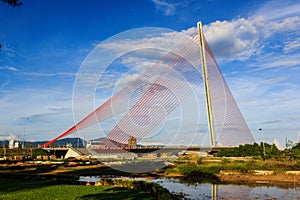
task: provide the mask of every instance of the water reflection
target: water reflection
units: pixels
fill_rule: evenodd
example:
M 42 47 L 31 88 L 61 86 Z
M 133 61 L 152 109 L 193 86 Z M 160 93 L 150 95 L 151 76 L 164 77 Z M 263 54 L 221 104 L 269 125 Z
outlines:
M 213 200 L 222 199 L 275 199 L 300 200 L 300 186 L 290 186 L 286 188 L 275 186 L 268 186 L 258 185 L 254 186 L 242 185 L 230 185 L 232 184 L 225 185 L 221 185 L 205 183 L 199 184 L 188 184 L 182 183 L 178 180 L 172 179 L 157 179 L 152 181 L 158 183 L 172 192 L 184 197 L 184 199 L 215 199 Z
M 221 199 L 225 200 L 230 199 L 256 199 L 254 200 L 263 199 L 273 199 L 300 200 L 300 186 L 290 186 L 285 187 L 261 185 L 244 185 L 222 184 L 198 183 L 191 184 L 183 183 L 176 179 L 169 179 L 164 178 L 160 179 L 155 179 L 151 181 L 157 183 L 166 188 L 171 192 L 186 199 L 199 199 L 216 200 Z M 104 176 L 80 176 L 78 181 L 82 182 L 91 183 L 99 182 L 103 178 L 107 178 L 129 180 L 147 180 L 144 178 L 120 177 Z
M 79 176 L 79 177 L 78 181 L 81 182 L 86 182 L 89 183 L 87 182 L 91 183 L 98 182 L 102 179 L 101 178 L 100 176 Z

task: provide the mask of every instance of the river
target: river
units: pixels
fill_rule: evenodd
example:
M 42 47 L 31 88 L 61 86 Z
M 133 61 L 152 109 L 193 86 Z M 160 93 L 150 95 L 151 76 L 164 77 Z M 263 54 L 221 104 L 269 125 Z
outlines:
M 222 184 L 217 184 L 203 183 L 199 184 L 197 183 L 191 184 L 183 183 L 176 179 L 168 179 L 165 178 L 161 179 L 156 179 L 152 181 L 157 183 L 168 189 L 170 192 L 182 195 L 184 196 L 184 199 L 199 199 L 203 200 L 218 199 L 277 199 L 296 200 L 300 200 L 300 186 L 295 186 L 291 185 L 283 187 L 284 186 L 269 186 L 265 184 L 253 185 L 244 185 Z
M 254 200 L 261 199 L 300 200 L 300 185 L 281 185 L 275 186 L 262 183 L 261 184 L 249 185 L 223 184 L 199 183 L 187 184 L 189 183 L 184 183 L 177 179 L 162 178 L 160 179 L 154 179 L 150 181 L 157 183 L 166 188 L 172 193 L 176 194 L 183 197 L 183 199 L 199 200 L 224 199 L 256 199 Z M 80 176 L 79 179 L 80 181 L 91 182 L 95 182 L 100 181 L 101 177 L 99 176 Z M 141 180 L 146 180 L 143 178 L 134 178 L 122 177 L 122 179 Z

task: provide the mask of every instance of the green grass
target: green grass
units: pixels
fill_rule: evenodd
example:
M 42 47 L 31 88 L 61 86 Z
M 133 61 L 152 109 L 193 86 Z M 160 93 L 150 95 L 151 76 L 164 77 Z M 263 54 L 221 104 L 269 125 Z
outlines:
M 59 183 L 47 180 L 39 180 L 7 179 L 0 178 L 0 199 L 5 199 L 9 200 L 16 199 L 20 199 L 24 200 L 28 199 L 59 200 L 87 199 L 139 199 L 153 200 L 155 198 L 146 193 L 130 189 L 116 187 L 104 186 L 91 186 L 73 185 L 59 184 Z

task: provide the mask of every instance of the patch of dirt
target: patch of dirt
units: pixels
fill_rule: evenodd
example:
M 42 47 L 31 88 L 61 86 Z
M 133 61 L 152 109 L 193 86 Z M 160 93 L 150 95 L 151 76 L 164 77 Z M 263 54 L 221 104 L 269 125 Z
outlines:
M 218 178 L 223 182 L 228 183 L 261 183 L 268 184 L 266 183 L 273 184 L 271 183 L 282 184 L 300 184 L 300 176 L 296 175 L 282 174 L 262 175 L 242 174 L 217 174 Z

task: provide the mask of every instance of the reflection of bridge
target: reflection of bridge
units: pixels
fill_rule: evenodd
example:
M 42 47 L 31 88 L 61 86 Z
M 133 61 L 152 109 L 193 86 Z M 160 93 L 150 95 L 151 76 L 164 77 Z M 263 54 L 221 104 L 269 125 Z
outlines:
M 121 119 L 114 126 L 102 142 L 102 146 L 108 147 L 112 149 L 118 148 L 118 144 L 122 145 L 126 144 L 129 138 L 133 137 L 140 141 L 153 129 L 171 113 L 185 99 L 190 95 L 199 84 L 202 76 L 204 87 L 204 92 L 206 99 L 208 125 L 208 129 L 210 134 L 210 143 L 214 150 L 221 148 L 216 146 L 217 143 L 226 146 L 235 146 L 240 144 L 251 143 L 255 142 L 252 135 L 237 105 L 212 53 L 203 33 L 201 23 L 198 23 L 198 32 L 188 36 L 175 48 L 164 56 L 151 67 L 140 74 L 138 78 L 131 82 L 92 112 L 68 130 L 42 146 L 47 147 L 57 140 L 75 132 L 104 121 L 113 118 L 115 114 L 120 114 L 125 113 Z M 131 152 L 136 151 L 142 151 L 147 152 L 152 150 L 144 148 L 142 149 L 130 149 Z M 181 147 L 172 148 L 168 147 L 163 151 L 172 150 L 180 150 Z M 206 148 L 197 148 L 187 147 L 191 150 L 203 150 Z M 199 55 L 199 45 L 200 43 L 201 61 Z M 133 98 L 136 102 L 130 102 Z M 128 106 L 128 102 L 133 105 Z M 201 62 L 202 68 L 199 67 Z

